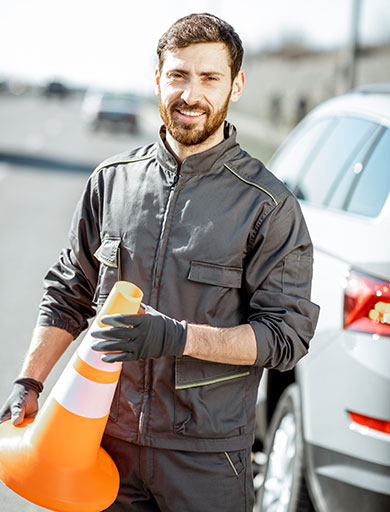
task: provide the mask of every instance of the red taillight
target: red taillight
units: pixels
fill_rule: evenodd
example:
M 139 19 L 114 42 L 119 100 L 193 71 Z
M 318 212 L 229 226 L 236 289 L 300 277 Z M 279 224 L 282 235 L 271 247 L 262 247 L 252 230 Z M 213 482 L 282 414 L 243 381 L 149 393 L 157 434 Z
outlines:
M 390 435 L 390 421 L 378 419 L 359 414 L 354 412 L 349 411 L 350 418 L 353 422 L 365 427 L 379 431 Z
M 372 276 L 367 275 L 357 271 L 351 271 L 347 278 L 344 297 L 344 328 L 346 328 L 381 336 L 390 336 L 390 282 L 382 280 Z

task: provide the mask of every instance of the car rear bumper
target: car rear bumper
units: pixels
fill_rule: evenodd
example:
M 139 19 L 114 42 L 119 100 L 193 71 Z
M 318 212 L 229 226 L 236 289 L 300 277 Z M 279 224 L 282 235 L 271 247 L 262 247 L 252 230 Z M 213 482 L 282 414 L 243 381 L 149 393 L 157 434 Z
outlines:
M 388 339 L 375 339 L 371 336 L 345 331 L 329 331 L 316 333 L 317 350 L 310 354 L 297 369 L 297 378 L 301 392 L 304 436 L 307 443 L 338 453 L 343 453 L 357 459 L 368 460 L 376 464 L 388 465 L 390 461 L 390 434 L 356 424 L 349 413 L 354 413 L 378 420 L 390 421 L 390 408 L 389 395 L 390 377 L 388 373 L 388 362 L 390 358 L 390 344 Z
M 315 502 L 321 512 L 368 512 L 390 510 L 390 467 L 370 462 L 307 443 L 306 444 L 307 474 L 309 486 Z

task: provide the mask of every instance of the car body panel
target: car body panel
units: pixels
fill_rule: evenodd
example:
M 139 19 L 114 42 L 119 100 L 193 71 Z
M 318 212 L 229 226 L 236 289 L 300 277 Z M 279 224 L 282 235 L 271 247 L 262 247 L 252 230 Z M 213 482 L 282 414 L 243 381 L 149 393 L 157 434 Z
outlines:
M 378 276 L 388 278 L 390 274 L 390 264 L 389 260 L 390 250 L 390 236 L 385 235 L 390 232 L 390 196 L 385 204 L 379 217 L 374 218 L 359 216 L 327 208 L 315 207 L 308 204 L 302 204 L 302 209 L 316 252 L 321 252 L 330 256 L 346 262 L 353 267 L 358 267 L 369 272 L 375 270 L 375 265 L 381 264 L 382 273 Z M 358 242 L 364 240 L 364 244 Z M 377 271 L 381 270 L 378 265 Z
M 314 245 L 314 261 L 312 291 L 312 300 L 321 306 L 321 310 L 317 329 L 310 346 L 309 354 L 300 361 L 294 371 L 294 377 L 300 390 L 308 481 L 315 507 L 321 512 L 354 511 L 358 505 L 364 511 L 379 510 L 390 498 L 390 434 L 353 422 L 348 412 L 390 422 L 390 337 L 354 331 L 343 326 L 344 294 L 349 271 L 355 270 L 377 277 L 390 284 L 390 196 L 388 192 L 378 215 L 372 217 L 302 200 L 301 206 Z M 283 173 L 289 173 L 288 158 L 292 147 L 320 120 L 361 119 L 382 125 L 367 134 L 373 141 L 366 154 L 368 163 L 385 129 L 390 128 L 390 95 L 356 92 L 330 100 L 313 110 L 292 133 L 277 151 L 269 164 L 270 169 L 283 180 Z M 266 434 L 269 411 L 270 390 L 268 384 L 269 372 L 266 371 L 259 389 L 257 435 L 263 440 Z M 321 144 L 314 149 L 326 147 L 325 128 L 320 138 Z M 309 144 L 303 150 L 304 163 L 311 162 L 304 152 L 312 149 Z M 359 174 L 351 157 L 349 169 Z M 390 174 L 390 151 L 389 147 L 389 170 Z
M 389 376 L 372 369 L 379 360 L 378 367 L 384 370 L 385 362 L 390 360 L 390 347 L 381 340 L 374 340 L 367 334 L 327 332 L 321 335 L 327 340 L 327 346 L 322 351 L 319 358 L 307 358 L 302 362 L 298 377 L 302 392 L 302 406 L 304 422 L 305 439 L 312 444 L 381 464 L 388 464 L 390 459 L 390 436 L 371 429 L 354 426 L 347 413 L 351 411 L 375 418 L 386 419 L 390 417 L 390 402 L 386 398 L 390 382 Z

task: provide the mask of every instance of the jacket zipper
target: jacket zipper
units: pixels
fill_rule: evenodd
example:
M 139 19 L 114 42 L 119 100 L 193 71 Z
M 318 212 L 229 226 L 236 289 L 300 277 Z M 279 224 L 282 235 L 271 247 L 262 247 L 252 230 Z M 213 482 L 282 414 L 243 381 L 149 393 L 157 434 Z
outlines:
M 164 214 L 160 236 L 157 249 L 156 254 L 153 271 L 152 286 L 152 292 L 157 289 L 158 281 L 158 274 L 161 251 L 164 243 L 165 235 L 167 227 L 167 223 L 176 186 L 179 180 L 179 175 L 175 175 L 174 179 L 170 187 L 170 190 Z M 151 305 L 156 308 L 157 304 L 152 304 Z
M 174 179 L 171 185 L 165 209 L 164 216 L 155 259 L 152 278 L 151 301 L 151 306 L 157 309 L 159 281 L 159 263 L 165 258 L 166 235 L 169 231 L 168 219 L 171 212 L 176 186 L 180 177 L 179 175 L 175 175 Z M 138 427 L 137 442 L 143 445 L 145 433 L 145 427 L 148 418 L 151 394 L 152 382 L 152 372 L 153 364 L 151 360 L 145 361 L 145 390 L 138 422 Z

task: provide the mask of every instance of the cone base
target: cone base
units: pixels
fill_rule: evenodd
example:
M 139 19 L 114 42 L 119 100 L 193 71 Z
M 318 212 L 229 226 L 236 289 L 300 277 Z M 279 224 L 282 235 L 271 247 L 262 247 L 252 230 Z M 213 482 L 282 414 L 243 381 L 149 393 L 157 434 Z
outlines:
M 117 496 L 119 485 L 119 473 L 112 459 L 102 447 L 98 447 L 96 459 L 90 467 L 81 469 L 63 468 L 58 466 L 55 461 L 50 460 L 38 453 L 28 444 L 28 431 L 33 419 L 26 419 L 21 425 L 16 427 L 9 421 L 0 425 L 0 479 L 12 490 L 26 499 L 38 505 L 57 512 L 100 512 L 112 504 Z

